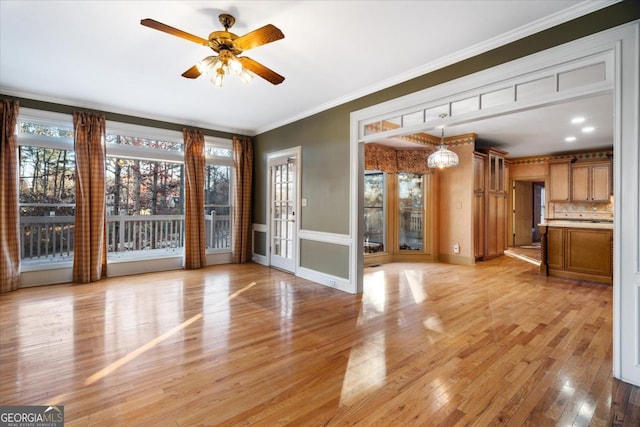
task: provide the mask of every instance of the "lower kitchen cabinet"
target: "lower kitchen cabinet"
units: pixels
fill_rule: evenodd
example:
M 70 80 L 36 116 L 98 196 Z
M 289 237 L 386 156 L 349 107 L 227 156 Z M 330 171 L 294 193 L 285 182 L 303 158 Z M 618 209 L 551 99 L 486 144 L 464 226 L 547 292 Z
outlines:
M 613 229 L 596 228 L 560 227 L 555 226 L 541 225 L 540 229 L 542 234 L 542 256 L 541 271 L 547 275 L 594 281 L 603 283 L 612 284 L 613 272 Z
M 546 238 L 546 261 L 549 269 L 558 270 L 564 270 L 564 239 L 565 229 L 562 228 L 551 227 L 547 229 Z M 542 237 L 545 237 L 544 233 Z

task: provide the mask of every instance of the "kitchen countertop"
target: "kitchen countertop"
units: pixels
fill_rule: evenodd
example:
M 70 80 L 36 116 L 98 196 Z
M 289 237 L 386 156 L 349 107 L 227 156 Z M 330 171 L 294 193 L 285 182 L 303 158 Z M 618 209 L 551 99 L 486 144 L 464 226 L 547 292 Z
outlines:
M 613 229 L 613 221 L 597 221 L 593 222 L 589 221 L 583 221 L 561 220 L 547 220 L 547 222 L 539 224 L 539 226 L 563 227 L 580 228 L 603 229 Z

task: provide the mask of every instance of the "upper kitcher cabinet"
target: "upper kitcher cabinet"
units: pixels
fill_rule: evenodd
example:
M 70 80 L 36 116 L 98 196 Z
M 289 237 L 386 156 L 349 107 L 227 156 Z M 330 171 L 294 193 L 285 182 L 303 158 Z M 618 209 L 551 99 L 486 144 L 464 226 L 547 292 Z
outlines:
M 578 164 L 573 164 L 571 170 L 571 201 L 604 202 L 608 202 L 612 187 L 611 182 L 611 161 L 597 162 Z
M 568 158 L 567 159 L 549 160 L 548 199 L 551 202 L 570 202 L 570 189 L 571 169 L 570 167 L 572 159 Z
M 548 198 L 549 202 L 608 202 L 612 191 L 612 164 L 610 160 L 600 161 L 588 161 L 575 163 L 573 158 L 549 160 Z

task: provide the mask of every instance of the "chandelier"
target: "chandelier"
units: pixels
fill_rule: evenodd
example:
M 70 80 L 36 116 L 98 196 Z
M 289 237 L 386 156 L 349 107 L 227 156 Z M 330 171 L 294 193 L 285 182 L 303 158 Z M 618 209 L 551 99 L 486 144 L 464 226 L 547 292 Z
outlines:
M 205 58 L 196 65 L 198 71 L 202 74 L 207 74 L 212 73 L 211 82 L 216 86 L 221 87 L 225 76 L 231 74 L 239 76 L 244 83 L 249 83 L 253 77 L 242 65 L 236 56 L 228 50 L 220 50 L 219 56 L 209 56 Z
M 436 151 L 429 155 L 427 163 L 429 168 L 435 168 L 442 169 L 457 166 L 459 162 L 459 159 L 457 154 L 449 150 L 447 145 L 444 142 L 444 127 L 442 127 L 441 143 L 437 147 Z

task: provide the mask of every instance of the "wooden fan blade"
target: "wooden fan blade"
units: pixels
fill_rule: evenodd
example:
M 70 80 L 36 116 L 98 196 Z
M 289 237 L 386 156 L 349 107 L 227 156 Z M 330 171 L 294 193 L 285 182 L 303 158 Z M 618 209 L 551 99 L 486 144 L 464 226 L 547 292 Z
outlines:
M 183 73 L 182 74 L 183 77 L 193 79 L 198 78 L 201 74 L 196 65 L 194 65 Z
M 269 24 L 244 35 L 234 40 L 234 45 L 244 51 L 275 41 L 285 38 L 283 34 L 276 26 Z
M 147 18 L 140 21 L 141 25 L 173 35 L 202 45 L 208 46 L 209 44 L 208 40 L 175 28 L 159 22 L 152 19 Z
M 268 81 L 275 85 L 282 83 L 286 79 L 280 75 L 263 65 L 247 57 L 240 57 L 238 59 L 245 68 Z

